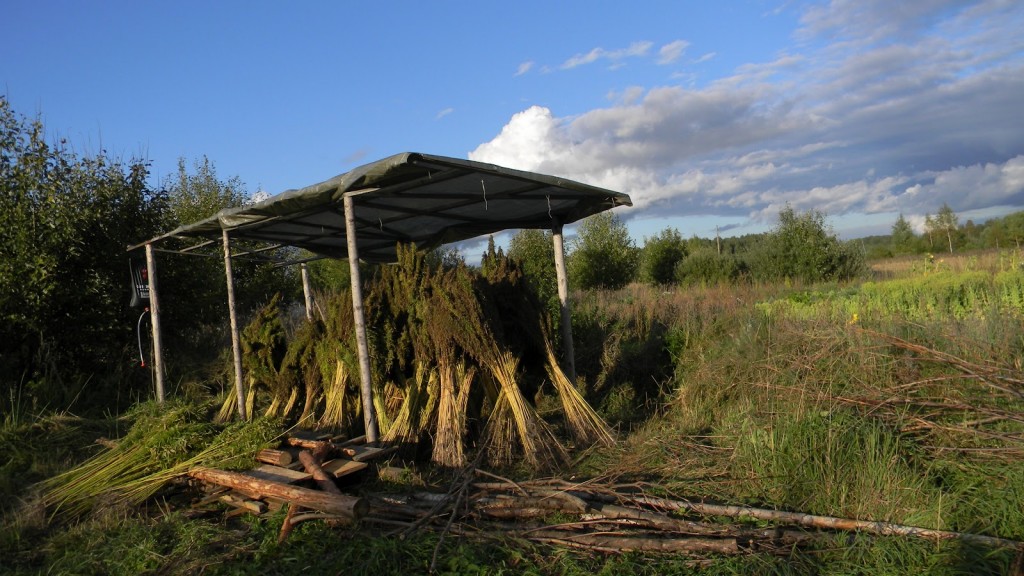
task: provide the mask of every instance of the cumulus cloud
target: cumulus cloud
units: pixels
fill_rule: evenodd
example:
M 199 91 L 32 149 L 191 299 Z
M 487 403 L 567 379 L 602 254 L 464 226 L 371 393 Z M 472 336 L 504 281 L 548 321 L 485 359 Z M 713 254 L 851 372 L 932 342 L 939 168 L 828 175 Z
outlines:
M 935 211 L 944 201 L 960 212 L 997 205 L 1024 205 L 1024 121 L 1019 104 L 1024 101 L 1024 40 L 1017 39 L 1024 26 L 1024 4 L 994 1 L 962 2 L 927 0 L 911 5 L 873 0 L 835 0 L 805 9 L 795 44 L 772 59 L 738 66 L 733 74 L 697 88 L 672 85 L 632 88 L 612 95 L 608 106 L 559 117 L 550 109 L 534 106 L 515 115 L 495 138 L 475 148 L 470 158 L 559 175 L 629 193 L 636 204 L 629 217 L 657 214 L 743 216 L 756 220 L 768 219 L 787 203 L 797 208 L 822 210 L 831 215 L 903 212 L 909 217 Z M 648 43 L 612 53 L 598 48 L 568 60 L 563 69 L 650 51 Z M 662 46 L 658 60 L 682 56 L 687 46 L 681 41 Z

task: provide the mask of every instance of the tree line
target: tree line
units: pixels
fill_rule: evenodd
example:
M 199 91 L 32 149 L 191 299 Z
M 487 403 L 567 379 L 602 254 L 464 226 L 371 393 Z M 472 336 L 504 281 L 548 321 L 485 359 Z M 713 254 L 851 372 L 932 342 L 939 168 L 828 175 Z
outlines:
M 42 121 L 27 119 L 14 111 L 5 97 L 0 96 L 0 394 L 0 412 L 71 408 L 77 410 L 131 403 L 132 398 L 148 394 L 150 371 L 140 369 L 140 341 L 135 328 L 148 320 L 129 306 L 129 255 L 125 249 L 160 233 L 250 200 L 238 179 L 219 180 L 213 164 L 206 157 L 190 165 L 181 159 L 177 171 L 157 189 L 148 184 L 149 166 L 143 159 L 115 160 L 102 151 L 94 155 L 78 154 L 64 138 L 49 142 Z M 171 344 L 170 368 L 180 373 L 192 357 L 208 357 L 211 349 L 221 349 L 226 311 L 223 267 L 214 259 L 158 254 L 161 297 L 168 304 L 161 323 Z M 240 267 L 237 282 L 240 301 L 249 306 L 290 285 L 285 272 L 261 267 Z
M 634 282 L 665 286 L 674 285 L 703 285 L 725 283 L 793 281 L 807 283 L 845 280 L 857 277 L 865 270 L 864 253 L 858 245 L 840 240 L 826 223 L 824 213 L 813 210 L 802 213 L 787 205 L 780 213 L 778 224 L 767 233 L 728 238 L 705 239 L 697 237 L 685 238 L 675 228 L 667 228 L 645 240 L 643 247 L 635 245 L 623 221 L 615 213 L 607 212 L 589 217 L 579 225 L 576 237 L 570 242 L 567 268 L 571 287 L 579 289 L 617 289 Z M 537 230 L 523 230 L 514 235 L 509 244 L 509 257 L 519 261 L 543 300 L 550 301 L 554 296 L 555 273 L 551 251 L 550 233 Z

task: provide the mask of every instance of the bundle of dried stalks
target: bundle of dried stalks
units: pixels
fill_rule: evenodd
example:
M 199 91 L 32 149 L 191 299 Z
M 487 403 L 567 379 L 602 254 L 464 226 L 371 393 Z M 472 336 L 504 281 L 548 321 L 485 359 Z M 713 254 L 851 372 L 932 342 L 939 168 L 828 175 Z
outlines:
M 498 385 L 500 392 L 494 398 L 494 407 L 487 425 L 490 430 L 484 443 L 489 446 L 492 461 L 505 459 L 502 455 L 511 450 L 510 444 L 518 443 L 528 464 L 536 468 L 549 467 L 566 460 L 565 450 L 535 409 L 524 397 L 517 380 L 518 359 L 502 345 L 491 326 L 500 328 L 500 322 L 484 313 L 484 307 L 475 291 L 472 277 L 464 269 L 456 269 L 438 277 L 433 294 L 431 322 L 435 324 L 435 329 L 446 333 L 488 373 Z M 506 423 L 502 419 L 508 419 L 512 425 L 513 436 L 504 433 Z M 496 433 L 497 428 L 504 432 Z
M 527 402 L 518 385 L 516 375 L 519 360 L 507 351 L 498 354 L 498 361 L 487 366 L 500 387 L 500 394 L 495 410 L 491 415 L 491 419 L 503 417 L 510 419 L 512 423 L 527 462 L 534 468 L 544 468 L 553 466 L 566 461 L 567 455 L 564 448 L 555 436 L 548 425 L 540 417 L 533 406 Z M 507 411 L 497 409 L 503 404 L 507 405 Z M 502 453 L 503 447 L 490 445 Z M 496 436 L 495 440 L 500 440 L 502 436 Z
M 163 405 L 154 403 L 139 405 L 130 416 L 135 421 L 128 434 L 110 447 L 87 460 L 76 467 L 42 482 L 42 503 L 56 515 L 79 516 L 89 511 L 99 502 L 121 501 L 133 505 L 142 503 L 168 482 L 195 466 L 235 467 L 251 464 L 256 454 L 281 433 L 275 421 L 258 418 L 248 422 L 236 422 L 221 429 L 205 421 L 205 407 L 169 402 Z
M 454 350 L 449 354 L 442 353 L 438 358 L 438 374 L 440 382 L 440 394 L 437 421 L 432 458 L 434 462 L 449 468 L 459 468 L 465 465 L 464 436 L 467 424 L 467 411 L 469 394 L 475 373 L 475 368 L 467 369 L 465 363 L 454 364 Z
M 438 372 L 427 365 L 422 363 L 417 365 L 414 378 L 408 382 L 405 391 L 405 397 L 392 425 L 383 436 L 382 440 L 386 443 L 411 444 L 416 443 L 420 435 L 427 427 L 436 409 L 439 392 Z
M 503 467 L 512 464 L 516 458 L 514 448 L 518 438 L 509 402 L 503 392 L 499 391 L 483 431 L 482 444 L 485 449 L 487 460 L 492 466 Z
M 323 392 L 324 402 L 324 410 L 319 421 L 319 426 L 325 428 L 335 428 L 345 426 L 348 422 L 345 412 L 347 407 L 346 396 L 350 375 L 347 366 L 342 360 L 337 359 L 333 376 Z
M 607 424 L 588 403 L 561 369 L 550 341 L 545 338 L 545 344 L 547 360 L 547 371 L 558 393 L 569 430 L 580 444 L 597 444 L 603 446 L 612 446 L 615 442 L 615 438 L 610 428 Z

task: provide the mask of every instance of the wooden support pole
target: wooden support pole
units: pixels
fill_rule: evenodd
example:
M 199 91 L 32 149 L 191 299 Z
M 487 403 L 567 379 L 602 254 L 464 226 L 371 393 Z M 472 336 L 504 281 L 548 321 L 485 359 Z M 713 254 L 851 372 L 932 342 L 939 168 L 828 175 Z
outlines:
M 301 271 L 301 277 L 305 304 L 306 318 L 311 321 L 313 319 L 312 300 L 308 268 L 306 263 L 302 263 L 300 267 Z
M 157 281 L 157 272 L 154 251 L 152 245 L 148 243 L 145 246 L 149 292 L 149 306 L 151 319 L 153 350 L 153 367 L 155 378 L 156 394 L 158 402 L 162 404 L 165 399 L 164 377 L 162 353 L 162 348 Z
M 563 227 L 560 221 L 554 220 L 552 230 L 552 237 L 553 243 L 558 295 L 560 304 L 560 310 L 564 366 L 566 374 L 572 383 L 576 383 L 576 375 L 570 303 L 568 295 L 568 282 L 565 261 L 563 234 Z
M 365 433 L 368 443 L 374 443 L 378 441 L 379 432 L 376 412 L 373 400 L 372 383 L 363 304 L 363 298 L 358 259 L 357 234 L 355 222 L 354 203 L 351 196 L 345 195 L 344 200 L 344 207 L 346 227 L 347 249 L 347 254 L 350 266 L 350 274 L 355 328 L 357 341 L 361 384 L 361 394 L 363 409 Z
M 229 235 L 227 229 L 223 229 L 222 233 L 225 271 L 226 277 L 229 313 L 231 335 L 235 377 L 235 386 L 237 397 L 237 404 L 238 412 L 240 420 L 247 420 L 245 400 L 245 393 L 243 386 L 241 349 L 235 300 L 234 284 Z

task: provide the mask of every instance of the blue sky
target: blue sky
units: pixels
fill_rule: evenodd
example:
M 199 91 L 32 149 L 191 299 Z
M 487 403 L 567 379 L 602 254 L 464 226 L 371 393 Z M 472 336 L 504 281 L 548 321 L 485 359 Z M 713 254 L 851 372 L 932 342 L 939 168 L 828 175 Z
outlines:
M 7 0 L 0 26 L 0 90 L 20 114 L 41 118 L 52 136 L 67 138 L 79 152 L 149 159 L 155 184 L 175 170 L 180 157 L 189 162 L 207 155 L 224 179 L 237 175 L 250 189 L 275 193 L 324 180 L 361 164 L 406 150 L 474 159 L 563 176 L 629 193 L 636 207 L 620 211 L 638 241 L 670 225 L 686 236 L 742 233 L 769 228 L 781 206 L 822 210 L 842 237 L 887 232 L 900 211 L 916 224 L 947 202 L 964 220 L 1001 214 L 1024 206 L 1024 7 L 1020 1 L 877 0 L 708 2 L 297 2 L 68 2 Z

